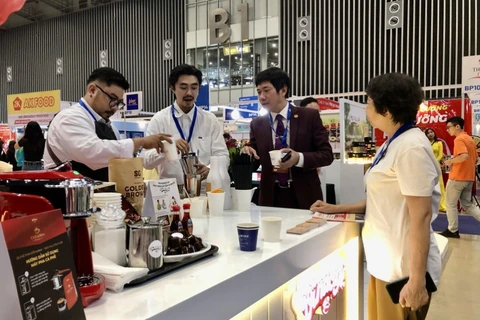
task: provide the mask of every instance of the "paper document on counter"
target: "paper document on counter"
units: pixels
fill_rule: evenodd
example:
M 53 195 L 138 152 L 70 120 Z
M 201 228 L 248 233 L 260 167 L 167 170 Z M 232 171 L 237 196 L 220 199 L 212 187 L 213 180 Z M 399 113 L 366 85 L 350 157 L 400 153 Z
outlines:
M 320 218 L 324 219 L 328 221 L 345 222 L 364 222 L 364 214 L 350 214 L 342 213 L 330 214 L 320 213 L 316 212 L 318 213 L 314 213 L 313 218 Z

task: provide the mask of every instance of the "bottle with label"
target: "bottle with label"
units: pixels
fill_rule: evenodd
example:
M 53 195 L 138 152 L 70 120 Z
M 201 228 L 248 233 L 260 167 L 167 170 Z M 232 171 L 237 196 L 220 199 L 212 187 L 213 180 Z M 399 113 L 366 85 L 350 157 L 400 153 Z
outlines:
M 177 224 L 178 224 L 178 232 L 183 234 L 184 232 L 184 230 L 182 222 L 179 220 Z
M 180 206 L 178 205 L 174 205 L 172 208 L 172 216 L 173 214 L 172 221 L 170 226 L 170 230 L 173 234 L 173 232 L 178 232 L 178 223 L 181 222 L 180 219 Z
M 187 203 L 186 203 L 183 205 L 184 215 L 182 220 L 183 230 L 189 234 L 187 235 L 192 235 L 193 233 L 193 224 L 192 220 L 190 216 L 190 207 L 191 205 Z

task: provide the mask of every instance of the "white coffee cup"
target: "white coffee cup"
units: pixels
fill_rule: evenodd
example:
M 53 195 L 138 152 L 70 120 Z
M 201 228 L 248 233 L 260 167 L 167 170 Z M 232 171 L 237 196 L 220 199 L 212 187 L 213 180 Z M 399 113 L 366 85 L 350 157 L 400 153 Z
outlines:
M 225 196 L 225 192 L 221 193 L 215 193 L 207 192 L 209 210 L 211 215 L 222 215 L 224 211 Z
M 202 210 L 202 214 L 205 215 L 209 214 L 207 213 L 208 201 L 208 197 L 206 196 L 198 196 L 200 197 L 195 197 L 195 199 L 200 199 L 198 200 L 202 201 L 203 206 Z
M 167 142 L 169 141 L 164 140 L 163 142 L 162 140 L 163 148 L 163 152 L 164 152 L 166 156 L 168 161 L 174 161 L 179 159 L 178 157 L 178 153 L 175 141 L 172 141 L 172 143 Z
M 265 243 L 266 242 L 279 242 L 280 240 L 281 230 L 281 226 L 282 218 L 280 217 L 266 216 L 268 217 L 262 217 L 261 226 L 262 224 L 261 229 L 263 233 Z
M 256 188 L 248 190 L 235 190 L 236 194 L 237 205 L 236 209 L 240 212 L 250 212 L 252 199 L 254 191 Z
M 195 217 L 201 217 L 203 214 L 204 199 L 193 198 L 191 200 L 190 214 L 192 218 Z
M 271 162 L 273 166 L 279 166 L 281 162 L 282 154 L 280 150 L 273 150 L 269 152 L 270 158 L 271 158 Z

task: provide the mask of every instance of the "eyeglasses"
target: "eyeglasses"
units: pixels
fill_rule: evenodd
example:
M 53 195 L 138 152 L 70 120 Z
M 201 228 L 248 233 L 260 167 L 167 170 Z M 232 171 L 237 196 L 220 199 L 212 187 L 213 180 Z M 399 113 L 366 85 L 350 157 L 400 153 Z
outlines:
M 123 99 L 118 99 L 114 97 L 113 97 L 102 89 L 101 87 L 95 84 L 96 87 L 102 92 L 110 99 L 110 104 L 109 102 L 110 107 L 117 107 L 119 111 L 120 110 L 123 109 L 125 106 Z

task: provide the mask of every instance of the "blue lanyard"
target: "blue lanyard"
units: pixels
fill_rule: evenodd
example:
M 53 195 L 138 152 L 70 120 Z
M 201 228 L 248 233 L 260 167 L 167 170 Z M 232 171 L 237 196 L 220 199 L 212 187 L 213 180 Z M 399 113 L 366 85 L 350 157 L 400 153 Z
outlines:
M 84 108 L 91 116 L 94 120 L 95 121 L 97 121 L 96 117 L 94 115 L 88 107 L 84 102 L 82 99 L 80 100 L 79 101 L 80 106 Z
M 281 143 L 283 148 L 286 148 L 287 146 L 287 138 L 289 127 L 292 106 L 289 103 L 288 107 L 287 116 L 287 125 L 285 129 L 285 131 L 282 137 L 281 138 L 277 136 L 276 131 L 274 128 L 273 123 L 273 119 L 271 113 L 269 113 L 269 121 L 271 128 L 274 133 L 276 138 L 280 138 Z
M 384 146 L 377 155 L 374 160 L 370 168 L 368 169 L 370 170 L 375 166 L 382 160 L 385 155 L 390 144 L 397 138 L 402 134 L 408 130 L 415 127 L 415 122 L 411 122 L 403 124 L 397 131 L 396 131 L 392 137 L 388 139 L 388 140 Z
M 175 113 L 174 105 L 172 103 L 171 109 L 172 117 L 180 134 L 182 139 L 187 141 L 187 143 L 190 143 L 191 140 L 193 135 L 193 132 L 195 125 L 197 117 L 197 108 L 195 105 L 194 108 L 195 108 L 192 123 L 190 127 L 188 140 L 186 139 L 182 128 L 177 118 L 176 118 L 174 113 Z

